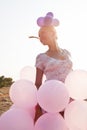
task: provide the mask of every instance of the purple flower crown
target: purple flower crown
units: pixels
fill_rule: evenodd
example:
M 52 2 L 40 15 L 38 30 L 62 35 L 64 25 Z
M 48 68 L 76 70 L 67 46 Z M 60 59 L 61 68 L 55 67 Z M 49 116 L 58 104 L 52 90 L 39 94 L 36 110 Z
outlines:
M 46 26 L 58 26 L 59 24 L 59 20 L 55 18 L 53 18 L 54 16 L 52 12 L 48 12 L 45 17 L 39 17 L 37 20 L 37 25 L 41 27 Z

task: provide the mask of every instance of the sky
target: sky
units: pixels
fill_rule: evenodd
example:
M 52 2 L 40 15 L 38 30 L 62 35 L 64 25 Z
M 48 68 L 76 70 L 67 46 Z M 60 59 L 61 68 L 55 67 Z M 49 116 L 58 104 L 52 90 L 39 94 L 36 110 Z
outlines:
M 87 70 L 87 57 L 86 59 L 87 54 L 87 50 L 86 46 L 87 42 L 87 4 L 86 0 L 0 0 L 0 76 L 4 75 L 4 76 L 8 77 L 12 77 L 15 81 L 16 80 L 20 78 L 20 72 L 25 66 L 29 66 L 34 67 L 35 63 L 35 59 L 37 55 L 38 54 L 47 50 L 47 47 L 42 45 L 39 41 L 38 39 L 29 39 L 28 36 L 32 35 L 37 36 L 38 34 L 39 27 L 37 25 L 36 21 L 38 17 L 45 16 L 47 12 L 53 12 L 55 18 L 59 19 L 60 23 L 60 26 L 56 27 L 58 35 L 58 44 L 60 47 L 68 49 L 71 53 L 73 64 L 73 68 L 76 69 L 80 69 Z

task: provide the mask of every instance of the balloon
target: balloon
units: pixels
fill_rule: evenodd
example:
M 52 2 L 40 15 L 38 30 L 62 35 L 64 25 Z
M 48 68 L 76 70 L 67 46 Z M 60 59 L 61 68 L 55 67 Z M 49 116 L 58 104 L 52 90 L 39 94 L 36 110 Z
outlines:
M 67 105 L 69 101 L 69 94 L 64 84 L 61 82 L 57 80 L 51 80 L 47 81 L 43 84 L 42 84 L 37 93 L 37 99 L 39 104 L 45 111 L 53 113 L 62 111 L 63 110 L 64 110 Z
M 53 19 L 52 23 L 54 26 L 58 26 L 59 24 L 59 20 L 57 19 Z
M 44 26 L 44 17 L 39 17 L 37 20 L 38 27 L 39 26 L 41 26 L 39 27 Z
M 47 15 L 49 16 L 45 16 L 44 19 L 44 25 L 47 26 L 51 25 L 52 24 L 52 20 L 53 20 L 51 16 Z
M 72 129 L 75 128 L 79 128 L 77 130 L 81 129 L 82 130 L 86 130 L 87 128 L 87 102 L 86 101 L 82 101 L 74 100 L 76 101 L 71 101 L 73 102 L 69 103 L 65 110 L 64 114 L 64 118 L 68 127 Z
M 31 66 L 26 66 L 22 68 L 20 72 L 20 79 L 25 79 L 33 82 L 34 83 L 35 83 L 36 75 L 36 68 Z M 45 75 L 43 75 L 43 81 L 42 81 L 43 83 L 46 79 Z
M 71 72 L 70 72 L 66 78 L 65 80 L 65 84 L 67 88 L 71 98 L 76 99 L 86 99 L 87 97 L 87 71 L 81 70 L 75 70 Z
M 50 16 L 53 17 L 53 13 L 52 12 L 48 12 L 46 15 L 46 16 Z
M 28 80 L 24 80 L 20 79 L 22 80 L 18 80 L 14 82 L 11 86 L 9 91 L 9 95 L 12 101 L 16 106 L 24 108 L 29 108 L 34 107 L 37 103 L 37 89 L 35 85 L 33 84 L 34 83 Z
M 81 129 L 75 126 L 74 126 L 71 128 L 67 130 L 84 130 L 86 129 Z
M 26 66 L 22 68 L 20 72 L 20 79 L 26 79 L 31 81 L 35 83 L 36 70 L 35 67 L 27 66 Z
M 34 130 L 34 124 L 33 120 L 26 111 L 25 111 L 21 109 L 11 109 L 5 112 L 5 113 L 1 115 L 0 120 L 0 130 Z
M 38 118 L 38 119 L 35 124 L 35 130 L 68 130 L 66 124 L 65 125 L 65 120 L 63 118 L 59 113 L 54 114 L 48 113 L 46 113 L 44 114 Z
M 35 107 L 32 107 L 24 110 L 27 112 L 28 112 L 29 116 L 31 116 L 33 120 L 35 117 Z M 19 107 L 14 104 L 9 108 L 12 109 L 20 109 L 20 107 Z
M 53 19 L 54 16 L 52 12 L 48 12 L 45 17 L 39 17 L 37 20 L 37 25 L 41 27 L 44 26 L 58 26 L 59 24 L 59 20 L 57 19 Z

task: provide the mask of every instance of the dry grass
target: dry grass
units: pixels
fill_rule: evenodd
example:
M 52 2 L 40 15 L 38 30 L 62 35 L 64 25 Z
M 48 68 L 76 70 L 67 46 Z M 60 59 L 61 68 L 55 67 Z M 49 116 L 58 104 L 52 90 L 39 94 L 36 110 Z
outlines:
M 9 109 L 12 104 L 12 103 L 9 96 L 9 91 L 10 87 L 3 87 L 1 88 L 0 89 L 0 115 Z

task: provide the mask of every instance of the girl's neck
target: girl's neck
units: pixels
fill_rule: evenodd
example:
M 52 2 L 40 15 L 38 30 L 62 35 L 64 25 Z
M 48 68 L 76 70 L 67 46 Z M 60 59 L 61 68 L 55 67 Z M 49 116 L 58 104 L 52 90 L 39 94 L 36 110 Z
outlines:
M 59 50 L 59 48 L 50 48 L 49 47 L 48 52 L 58 52 Z
M 50 47 L 49 46 L 48 52 L 59 52 L 61 50 L 58 46 L 52 47 L 54 46 Z
M 48 47 L 48 49 L 49 47 L 48 52 L 59 52 L 60 51 L 60 47 L 58 46 L 57 42 L 55 42 L 51 43 Z

